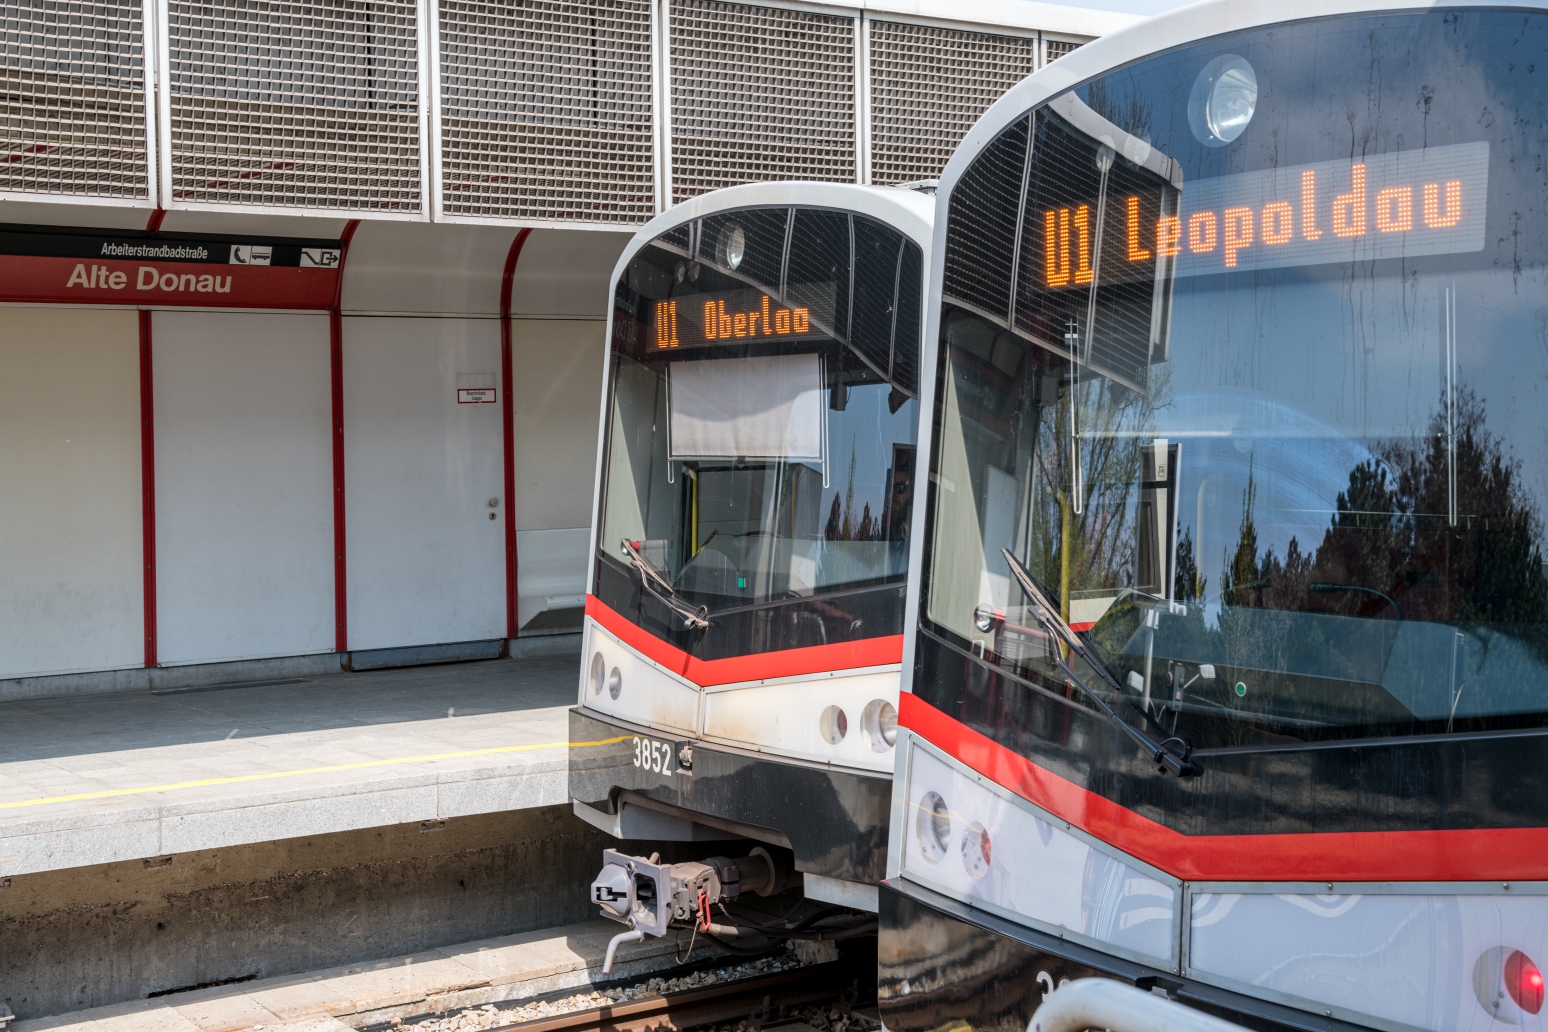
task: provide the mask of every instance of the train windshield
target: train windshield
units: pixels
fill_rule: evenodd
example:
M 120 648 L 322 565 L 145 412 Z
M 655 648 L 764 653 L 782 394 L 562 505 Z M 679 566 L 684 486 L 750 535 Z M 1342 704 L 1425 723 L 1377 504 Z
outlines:
M 1127 67 L 1059 96 L 1010 125 L 951 188 L 939 342 L 921 662 L 942 685 L 961 681 L 968 656 L 1021 690 L 1090 702 L 1075 677 L 1159 740 L 1177 734 L 1204 751 L 1388 735 L 1439 735 L 1541 726 L 1548 711 L 1548 579 L 1544 575 L 1543 512 L 1548 493 L 1548 96 L 1548 17 L 1518 12 L 1442 11 L 1320 20 L 1221 37 Z M 1054 621 L 1081 635 L 1098 670 L 1086 669 L 1048 627 Z M 1058 610 L 1040 620 L 1024 578 Z M 1003 693 L 996 721 L 1016 721 Z
M 598 584 L 602 601 L 663 636 L 700 652 L 725 656 L 901 633 L 918 409 L 917 375 L 923 251 L 896 230 L 864 216 L 838 211 L 780 207 L 709 215 L 663 234 L 637 253 L 616 285 Z

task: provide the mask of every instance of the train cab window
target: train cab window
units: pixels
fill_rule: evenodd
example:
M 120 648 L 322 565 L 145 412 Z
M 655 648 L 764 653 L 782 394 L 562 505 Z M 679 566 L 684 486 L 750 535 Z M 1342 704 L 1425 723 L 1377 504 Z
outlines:
M 687 648 L 728 656 L 901 632 L 918 408 L 917 358 L 922 262 L 919 246 L 882 223 L 843 211 L 774 208 L 732 211 L 699 219 L 639 250 L 616 285 L 598 580 L 601 601 Z
M 1182 735 L 1200 752 L 1388 735 L 1439 735 L 1541 726 L 1548 715 L 1548 580 L 1544 571 L 1544 504 L 1548 497 L 1548 220 L 1542 143 L 1548 86 L 1528 62 L 1483 60 L 1506 46 L 1541 55 L 1548 46 L 1548 18 L 1531 12 L 1436 12 L 1328 19 L 1229 36 L 1138 63 L 1054 98 L 1011 126 L 957 179 L 949 199 L 926 549 L 920 693 L 968 700 L 973 663 L 995 669 L 1020 690 L 1074 700 L 1062 662 L 1076 663 L 1032 610 L 1017 577 L 1030 576 L 1105 671 L 1073 669 L 1157 739 Z M 1030 711 L 1001 695 L 987 723 L 1016 724 Z

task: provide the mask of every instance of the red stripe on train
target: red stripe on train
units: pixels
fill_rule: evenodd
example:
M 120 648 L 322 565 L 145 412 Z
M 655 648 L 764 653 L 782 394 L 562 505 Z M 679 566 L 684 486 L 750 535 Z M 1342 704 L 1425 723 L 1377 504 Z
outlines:
M 1080 829 L 1180 879 L 1192 881 L 1497 881 L 1548 879 L 1548 828 L 1476 829 L 1424 831 L 1192 836 L 1177 832 L 1087 790 L 1009 750 L 905 691 L 900 698 L 898 722 L 985 776 Z
M 623 642 L 653 661 L 677 673 L 699 686 L 711 686 L 760 679 L 824 673 L 829 671 L 901 663 L 903 638 L 900 634 L 849 642 L 799 648 L 714 660 L 701 660 L 657 638 L 620 615 L 594 596 L 587 594 L 585 613 Z

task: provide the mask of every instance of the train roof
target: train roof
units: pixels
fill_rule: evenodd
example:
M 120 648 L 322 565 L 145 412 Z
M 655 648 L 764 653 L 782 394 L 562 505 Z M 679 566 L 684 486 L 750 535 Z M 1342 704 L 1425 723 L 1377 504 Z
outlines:
M 1329 18 L 1393 12 L 1418 12 L 1430 9 L 1471 9 L 1548 10 L 1548 0 L 1527 0 L 1507 3 L 1467 0 L 1420 2 L 1413 0 L 1362 0 L 1354 5 L 1345 0 L 1306 0 L 1295 5 L 1293 16 L 1286 16 L 1286 5 L 1268 0 L 1205 0 L 1170 12 L 1127 24 L 1080 47 L 1022 80 L 991 105 L 963 138 L 938 181 L 942 195 L 948 192 L 980 152 L 1009 125 L 1037 106 L 1097 76 L 1140 59 L 1208 39 L 1260 27 Z
M 635 254 L 649 241 L 675 227 L 705 216 L 732 210 L 768 207 L 812 207 L 850 211 L 871 217 L 898 229 L 928 251 L 931 241 L 935 207 L 933 198 L 922 190 L 901 186 L 880 186 L 814 181 L 780 181 L 739 185 L 708 192 L 676 205 L 639 228 L 620 256 L 612 274 L 614 282 Z

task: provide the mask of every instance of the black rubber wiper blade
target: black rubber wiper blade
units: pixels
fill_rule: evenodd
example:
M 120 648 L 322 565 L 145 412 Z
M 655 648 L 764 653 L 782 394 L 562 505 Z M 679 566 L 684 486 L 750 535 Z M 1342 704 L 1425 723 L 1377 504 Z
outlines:
M 640 553 L 634 542 L 622 539 L 623 551 L 640 574 L 643 588 L 684 620 L 684 628 L 704 630 L 710 626 L 705 605 L 695 609 L 677 597 L 674 588 L 664 575 Z
M 1122 698 L 1122 687 L 1060 615 L 1057 608 L 1038 586 L 1027 570 L 1009 550 L 1002 548 L 1001 553 L 1014 577 L 1028 599 L 1036 619 L 1102 678 L 1116 697 Z M 1064 673 L 1114 722 L 1149 753 L 1158 765 L 1179 777 L 1196 776 L 1202 771 L 1191 758 L 1191 744 L 1180 738 L 1172 738 L 1159 742 L 1122 719 L 1099 693 L 1089 686 L 1060 655 L 1057 661 Z M 1167 747 L 1174 744 L 1180 747 L 1181 752 L 1175 752 Z

